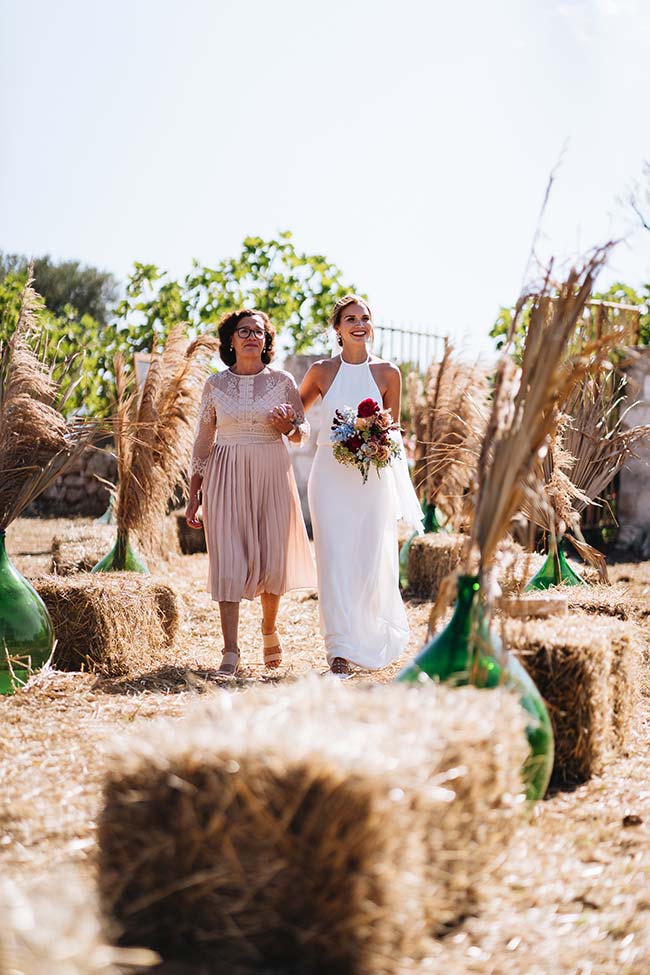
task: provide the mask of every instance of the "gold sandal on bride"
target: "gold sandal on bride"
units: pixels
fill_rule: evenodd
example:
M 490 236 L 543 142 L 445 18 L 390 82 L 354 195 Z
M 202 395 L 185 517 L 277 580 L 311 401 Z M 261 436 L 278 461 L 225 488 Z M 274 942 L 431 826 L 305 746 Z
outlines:
M 279 636 L 275 629 L 271 634 L 262 634 L 263 640 L 263 648 L 264 662 L 267 669 L 278 669 L 282 660 L 282 648 Z

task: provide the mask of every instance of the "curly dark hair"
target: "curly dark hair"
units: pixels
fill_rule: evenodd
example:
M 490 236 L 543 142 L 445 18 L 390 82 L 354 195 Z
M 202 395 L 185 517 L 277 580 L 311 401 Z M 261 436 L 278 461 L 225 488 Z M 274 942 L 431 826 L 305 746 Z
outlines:
M 220 356 L 225 365 L 232 366 L 236 363 L 236 355 L 232 345 L 232 338 L 242 319 L 253 316 L 261 317 L 265 333 L 265 344 L 261 357 L 263 364 L 269 364 L 275 356 L 275 343 L 276 331 L 267 314 L 257 309 L 243 308 L 224 315 L 218 323 L 218 332 L 220 344 Z

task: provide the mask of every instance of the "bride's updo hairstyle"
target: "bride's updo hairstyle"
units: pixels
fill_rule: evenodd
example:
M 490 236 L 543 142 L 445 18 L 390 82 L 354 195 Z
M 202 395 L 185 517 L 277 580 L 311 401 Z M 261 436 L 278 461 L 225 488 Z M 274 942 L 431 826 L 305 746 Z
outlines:
M 335 303 L 329 318 L 329 325 L 336 330 L 340 323 L 341 316 L 344 308 L 351 304 L 358 304 L 366 308 L 369 315 L 372 321 L 372 311 L 367 301 L 358 295 L 350 293 L 344 296 Z M 337 331 L 337 340 L 339 345 L 343 345 L 341 339 Z
M 261 356 L 262 362 L 267 366 L 275 356 L 275 343 L 276 331 L 267 314 L 259 310 L 246 308 L 225 314 L 220 320 L 218 326 L 218 333 L 220 345 L 219 353 L 222 360 L 227 366 L 233 366 L 236 361 L 236 355 L 232 345 L 232 338 L 241 321 L 247 317 L 256 316 L 262 320 L 265 333 L 264 349 Z

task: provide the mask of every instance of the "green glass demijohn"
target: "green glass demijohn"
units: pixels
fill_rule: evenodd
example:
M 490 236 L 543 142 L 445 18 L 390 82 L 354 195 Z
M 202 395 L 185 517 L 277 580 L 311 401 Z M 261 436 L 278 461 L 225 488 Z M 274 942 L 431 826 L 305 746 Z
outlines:
M 49 613 L 42 599 L 31 585 L 14 567 L 7 554 L 5 544 L 5 532 L 0 529 L 0 694 L 10 694 L 27 681 L 31 674 L 41 668 L 50 658 L 54 643 L 54 631 Z
M 405 683 L 419 683 L 428 679 L 454 686 L 473 685 L 480 688 L 494 688 L 504 686 L 516 691 L 520 696 L 520 702 L 530 719 L 527 724 L 526 731 L 530 752 L 522 770 L 528 798 L 534 800 L 544 797 L 552 772 L 554 756 L 554 741 L 551 723 L 545 704 L 534 682 L 515 656 L 505 651 L 498 636 L 491 631 L 479 601 L 480 585 L 477 576 L 461 575 L 458 580 L 458 595 L 453 615 L 448 625 L 426 645 L 414 661 L 398 675 L 397 681 Z
M 108 554 L 101 559 L 90 571 L 94 572 L 129 571 L 144 574 L 150 574 L 147 566 L 143 559 L 137 555 L 130 544 L 128 533 L 118 532 L 115 544 Z
M 558 542 L 557 546 L 551 544 L 546 560 L 539 570 L 526 586 L 524 591 L 544 590 L 556 586 L 564 586 L 587 585 L 584 580 L 570 565 L 566 559 L 562 545 Z

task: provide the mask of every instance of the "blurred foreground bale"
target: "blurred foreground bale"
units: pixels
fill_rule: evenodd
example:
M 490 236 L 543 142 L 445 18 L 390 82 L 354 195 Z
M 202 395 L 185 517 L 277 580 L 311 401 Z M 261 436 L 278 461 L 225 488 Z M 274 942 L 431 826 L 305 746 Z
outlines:
M 235 694 L 220 691 L 208 705 L 197 705 L 183 722 L 159 721 L 118 755 L 108 776 L 99 828 L 99 884 L 105 910 L 123 927 L 125 944 L 145 944 L 169 959 L 183 959 L 200 950 L 202 960 L 224 973 L 256 970 L 262 961 L 302 973 L 381 973 L 416 970 L 416 961 L 425 955 L 430 936 L 476 906 L 524 808 L 519 770 L 527 752 L 521 708 L 507 691 L 389 686 L 354 688 L 314 677 L 300 682 Z
M 555 736 L 555 761 L 553 778 L 556 783 L 579 783 L 602 771 L 608 760 L 624 748 L 638 691 L 638 681 L 643 645 L 641 632 L 635 624 L 607 617 L 592 618 L 574 615 L 530 621 L 508 620 L 503 625 L 508 646 L 516 652 L 547 702 Z
M 57 642 L 52 663 L 59 670 L 91 670 L 112 678 L 138 672 L 169 660 L 163 651 L 174 643 L 179 624 L 179 600 L 171 588 L 147 576 L 126 572 L 93 574 L 79 573 L 69 576 L 39 576 L 32 583 L 50 611 Z
M 5 975 L 117 975 L 125 970 L 122 965 L 152 966 L 158 958 L 150 951 L 134 949 L 128 950 L 111 947 L 101 922 L 95 895 L 79 872 L 68 868 L 47 879 L 24 886 L 0 880 L 0 910 L 3 918 L 0 927 L 0 974 Z

